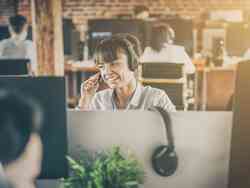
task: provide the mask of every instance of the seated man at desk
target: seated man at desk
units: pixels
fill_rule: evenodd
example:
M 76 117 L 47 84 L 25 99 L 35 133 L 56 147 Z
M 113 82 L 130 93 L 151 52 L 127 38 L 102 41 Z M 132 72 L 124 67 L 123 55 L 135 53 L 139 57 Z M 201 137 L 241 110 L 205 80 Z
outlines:
M 95 51 L 95 61 L 100 70 L 100 73 L 98 73 L 86 81 L 81 86 L 81 96 L 78 107 L 79 109 L 88 110 L 108 110 L 127 109 L 125 110 L 134 109 L 148 109 L 154 106 L 158 106 L 163 108 L 167 111 L 176 111 L 175 107 L 165 92 L 159 89 L 153 88 L 149 86 L 145 87 L 140 84 L 136 79 L 135 75 L 138 65 L 138 57 L 135 51 L 135 46 L 124 37 L 118 37 L 116 36 L 109 39 L 106 39 L 100 42 Z M 101 79 L 110 87 L 100 92 L 96 92 Z
M 173 42 L 175 35 L 174 30 L 168 25 L 155 25 L 157 26 L 153 26 L 152 30 L 153 36 L 151 39 L 151 47 L 146 47 L 141 58 L 140 57 L 140 62 L 144 63 L 148 62 L 153 63 L 151 62 L 176 63 L 183 63 L 184 67 L 185 73 L 189 74 L 193 74 L 195 71 L 195 67 L 192 62 L 190 58 L 186 52 L 183 46 L 174 45 Z
M 26 39 L 27 35 L 28 27 L 27 18 L 21 15 L 17 15 L 9 18 L 9 30 L 11 37 L 7 39 L 0 41 L 0 58 L 7 59 L 28 59 L 30 60 L 30 64 L 28 67 L 30 73 L 34 74 L 36 71 L 36 52 L 33 44 L 32 41 Z

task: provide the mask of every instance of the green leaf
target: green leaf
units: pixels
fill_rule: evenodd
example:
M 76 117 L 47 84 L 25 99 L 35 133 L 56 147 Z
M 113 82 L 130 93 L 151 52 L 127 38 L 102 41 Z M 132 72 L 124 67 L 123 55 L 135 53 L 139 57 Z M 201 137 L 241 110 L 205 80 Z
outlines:
M 84 151 L 74 158 L 67 156 L 68 161 L 71 169 L 70 177 L 66 179 L 62 180 L 65 188 L 76 188 L 80 187 L 93 188 L 105 188 L 109 187 L 116 188 L 133 188 L 143 183 L 145 174 L 144 174 L 142 166 L 138 162 L 133 156 L 127 156 L 123 155 L 119 147 L 116 146 L 106 151 L 102 151 L 94 154 Z

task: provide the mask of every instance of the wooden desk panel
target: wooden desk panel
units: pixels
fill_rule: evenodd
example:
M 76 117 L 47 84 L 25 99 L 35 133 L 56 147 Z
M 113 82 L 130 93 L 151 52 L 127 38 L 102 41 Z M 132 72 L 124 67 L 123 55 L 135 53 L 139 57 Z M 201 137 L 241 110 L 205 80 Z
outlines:
M 234 92 L 235 87 L 236 67 L 215 67 L 213 68 L 207 68 L 197 71 L 196 76 L 196 106 L 198 110 L 228 110 L 228 105 Z

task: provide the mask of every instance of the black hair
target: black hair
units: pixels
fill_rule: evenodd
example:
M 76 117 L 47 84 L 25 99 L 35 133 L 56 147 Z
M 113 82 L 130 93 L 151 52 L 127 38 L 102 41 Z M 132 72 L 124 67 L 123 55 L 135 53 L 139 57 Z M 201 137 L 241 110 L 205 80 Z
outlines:
M 113 62 L 113 61 L 117 60 L 118 56 L 117 58 L 118 51 L 122 49 L 124 51 L 128 58 L 128 66 L 131 71 L 135 71 L 138 65 L 138 58 L 133 48 L 133 45 L 125 38 L 121 36 L 113 36 L 113 37 L 106 39 L 102 40 L 97 47 L 95 51 L 95 56 L 94 54 L 96 64 L 101 64 L 102 62 L 103 61 L 109 63 Z
M 11 27 L 15 33 L 20 34 L 23 30 L 24 26 L 27 24 L 27 20 L 25 16 L 19 15 L 14 15 L 16 16 L 11 16 L 9 19 L 9 23 L 11 26 Z
M 39 104 L 34 101 L 35 100 L 28 96 L 24 95 L 19 91 L 15 91 L 7 89 L 0 89 L 0 163 L 7 164 L 15 160 L 23 153 L 26 146 L 29 140 L 31 133 L 39 133 L 42 117 L 42 112 Z
M 151 36 L 151 40 L 150 42 L 152 49 L 158 52 L 164 47 L 164 43 L 167 43 L 170 38 L 172 40 L 174 37 L 174 33 L 171 32 L 173 31 L 172 28 L 167 24 L 159 24 L 161 25 L 156 25 L 152 27 L 152 33 L 154 34 L 152 38 Z
M 137 15 L 145 11 L 149 12 L 149 8 L 146 6 L 142 5 L 138 5 L 134 7 L 134 11 L 133 9 L 135 15 Z

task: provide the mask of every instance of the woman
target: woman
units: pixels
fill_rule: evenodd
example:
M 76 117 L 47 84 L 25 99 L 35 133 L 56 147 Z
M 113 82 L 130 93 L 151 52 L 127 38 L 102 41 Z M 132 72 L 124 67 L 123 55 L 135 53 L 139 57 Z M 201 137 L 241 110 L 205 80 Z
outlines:
M 135 75 L 138 65 L 138 56 L 135 50 L 135 46 L 123 36 L 113 36 L 112 38 L 101 41 L 95 52 L 95 61 L 100 70 L 100 73 L 98 73 L 86 81 L 81 86 L 81 96 L 78 107 L 84 110 L 108 110 L 127 109 L 125 110 L 134 109 L 148 109 L 154 106 L 158 106 L 163 108 L 167 111 L 175 111 L 175 107 L 170 100 L 167 95 L 163 90 L 158 89 L 147 86 L 145 87 L 137 82 Z M 105 83 L 110 87 L 100 92 L 96 92 L 99 84 L 99 79 L 103 79 Z
M 159 62 L 166 63 L 180 63 L 184 64 L 184 69 L 187 74 L 192 74 L 195 72 L 195 68 L 191 60 L 187 54 L 184 48 L 185 47 L 174 45 L 173 42 L 175 36 L 174 31 L 169 25 L 157 25 L 159 26 L 154 26 L 152 30 L 153 36 L 151 39 L 151 47 L 149 47 L 145 48 L 144 52 L 140 60 L 140 62 L 145 63 L 150 62 L 150 63 L 154 62 L 161 63 Z

